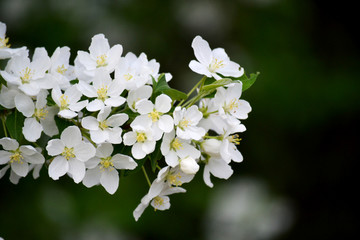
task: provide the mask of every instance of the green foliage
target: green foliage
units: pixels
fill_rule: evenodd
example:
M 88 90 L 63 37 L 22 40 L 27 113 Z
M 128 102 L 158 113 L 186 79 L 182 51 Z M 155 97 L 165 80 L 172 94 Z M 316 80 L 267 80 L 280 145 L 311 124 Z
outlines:
M 15 110 L 7 116 L 6 121 L 6 127 L 11 137 L 12 138 L 16 139 L 19 143 L 20 142 L 24 139 L 23 138 L 22 130 L 25 118 L 21 113 L 16 110 Z
M 242 82 L 243 86 L 242 88 L 242 92 L 243 92 L 250 88 L 255 82 L 257 78 L 260 74 L 260 72 L 256 72 L 258 73 L 252 73 L 250 74 L 250 78 L 247 77 L 245 73 L 239 78 L 237 79 L 235 79 L 235 81 L 237 80 Z
M 161 74 L 159 77 L 157 83 L 154 78 L 152 79 L 153 87 L 153 94 L 151 98 L 152 101 L 154 101 L 156 97 L 163 93 L 164 94 L 168 95 L 173 100 L 182 100 L 187 98 L 187 95 L 184 93 L 178 90 L 171 88 L 166 81 L 165 74 Z

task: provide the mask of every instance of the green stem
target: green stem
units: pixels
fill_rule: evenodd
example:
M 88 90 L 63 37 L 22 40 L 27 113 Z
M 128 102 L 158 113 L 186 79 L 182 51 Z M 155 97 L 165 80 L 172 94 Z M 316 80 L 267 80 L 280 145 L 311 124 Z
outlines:
M 8 137 L 6 128 L 5 124 L 5 120 L 2 116 L 1 120 L 2 118 L 2 123 L 5 136 L 6 137 Z
M 195 91 L 197 87 L 201 84 L 201 89 L 207 77 L 205 75 L 190 91 L 187 95 L 187 98 L 182 100 L 178 105 L 179 106 L 180 106 L 185 102 L 183 101 L 187 100 L 190 95 Z
M 149 187 L 151 187 L 151 183 L 147 174 L 144 166 L 142 166 L 142 170 L 146 179 L 148 184 L 149 184 Z

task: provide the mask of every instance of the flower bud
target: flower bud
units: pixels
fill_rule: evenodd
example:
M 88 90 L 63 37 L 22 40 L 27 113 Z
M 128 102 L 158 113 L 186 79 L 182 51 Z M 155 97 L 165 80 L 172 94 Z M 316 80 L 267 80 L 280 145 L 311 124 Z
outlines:
M 206 139 L 201 145 L 201 146 L 204 151 L 205 152 L 211 154 L 219 154 L 220 152 L 221 141 L 220 141 L 216 139 Z
M 199 170 L 199 166 L 195 160 L 191 157 L 188 157 L 181 159 L 180 164 L 180 168 L 184 173 L 189 174 L 197 174 L 195 173 Z

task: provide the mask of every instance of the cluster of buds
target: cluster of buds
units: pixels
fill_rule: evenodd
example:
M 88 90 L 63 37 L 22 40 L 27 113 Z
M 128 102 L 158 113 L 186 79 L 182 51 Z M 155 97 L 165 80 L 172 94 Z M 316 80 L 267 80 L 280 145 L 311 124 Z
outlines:
M 41 169 L 45 168 L 50 178 L 56 180 L 65 175 L 89 188 L 101 184 L 108 193 L 114 194 L 118 188 L 120 179 L 134 172 L 142 171 L 150 187 L 133 214 L 137 221 L 148 205 L 152 205 L 155 209 L 164 210 L 170 208 L 169 195 L 185 191 L 182 185 L 191 181 L 202 166 L 205 185 L 212 187 L 210 174 L 218 178 L 227 179 L 232 175 L 231 161 L 241 162 L 243 158 L 237 147 L 241 140 L 238 134 L 245 131 L 245 127 L 240 121 L 247 118 L 251 108 L 248 102 L 240 99 L 242 92 L 249 88 L 255 81 L 257 74 L 251 74 L 248 79 L 240 65 L 230 60 L 223 48 L 217 48 L 212 50 L 207 42 L 199 36 L 195 37 L 192 43 L 196 60 L 192 60 L 189 65 L 191 70 L 202 75 L 201 79 L 188 94 L 172 88 L 167 83 L 173 78 L 170 73 L 159 73 L 160 64 L 154 59 L 149 61 L 146 54 L 142 53 L 138 56 L 130 52 L 124 55 L 122 46 L 118 44 L 111 47 L 103 34 L 98 34 L 93 37 L 88 51 L 78 51 L 72 66 L 69 62 L 70 52 L 69 47 L 58 47 L 50 57 L 45 48 L 36 48 L 31 59 L 27 48 L 10 48 L 9 39 L 5 35 L 7 26 L 0 22 L 0 59 L 8 59 L 5 69 L 0 71 L 1 79 L 0 104 L 3 136 L 0 140 L 1 147 L 0 154 L 0 179 L 10 170 L 10 182 L 17 184 L 20 178 L 27 176 L 31 171 L 34 178 L 39 177 Z M 158 176 L 151 182 L 147 173 L 150 169 Z

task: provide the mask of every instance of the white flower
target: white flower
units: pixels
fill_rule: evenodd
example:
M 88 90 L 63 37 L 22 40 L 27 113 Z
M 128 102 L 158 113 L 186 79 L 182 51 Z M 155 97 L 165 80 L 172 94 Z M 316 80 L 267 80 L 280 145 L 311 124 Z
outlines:
M 243 69 L 240 70 L 240 66 L 236 63 L 231 61 L 223 48 L 217 48 L 212 51 L 210 47 L 207 41 L 206 41 L 199 36 L 196 36 L 192 43 L 192 47 L 194 50 L 194 54 L 198 61 L 192 60 L 189 64 L 190 69 L 195 72 L 201 74 L 205 75 L 208 77 L 213 77 L 217 80 L 221 79 L 222 77 L 218 75 L 218 73 L 224 76 L 239 77 L 243 75 Z
M 109 194 L 114 194 L 118 188 L 119 182 L 119 177 L 117 169 L 132 169 L 136 168 L 137 164 L 132 158 L 126 155 L 120 154 L 116 154 L 112 157 L 113 148 L 112 144 L 108 143 L 103 143 L 97 148 L 95 157 L 92 158 L 88 161 L 86 163 L 87 168 L 89 168 L 86 172 L 83 182 L 84 185 L 89 188 L 95 185 L 101 184 Z
M 185 139 L 189 139 L 200 140 L 205 134 L 206 133 L 204 129 L 196 126 L 202 118 L 202 113 L 197 109 L 199 108 L 195 105 L 194 105 L 187 109 L 178 107 L 176 107 L 173 114 L 174 118 L 174 122 L 177 127 L 176 130 L 176 135 L 181 138 Z
M 166 210 L 170 208 L 170 200 L 168 196 L 175 193 L 186 192 L 186 190 L 182 188 L 178 187 L 170 187 L 166 182 L 162 181 L 159 182 L 155 180 L 151 185 L 151 186 L 148 193 L 141 199 L 141 202 L 134 211 L 133 215 L 136 221 L 137 221 L 144 211 L 148 206 L 150 203 L 154 208 L 156 210 Z
M 79 128 L 75 126 L 70 126 L 65 129 L 61 134 L 60 139 L 53 139 L 48 142 L 46 149 L 49 155 L 55 157 L 50 163 L 48 172 L 50 177 L 55 180 L 58 180 L 59 178 L 67 173 L 73 178 L 75 183 L 79 183 L 84 178 L 85 174 L 85 162 L 91 158 L 95 155 L 96 150 L 92 144 L 82 141 L 82 136 Z
M 69 87 L 70 87 L 70 81 L 76 79 L 74 67 L 70 65 L 69 64 L 70 52 L 70 48 L 68 47 L 57 47 L 53 54 L 51 58 L 51 66 L 49 70 L 50 76 L 59 87 L 64 90 L 65 89 Z
M 44 131 L 48 136 L 52 136 L 58 134 L 58 129 L 55 122 L 54 117 L 57 111 L 55 107 L 48 107 L 46 98 L 48 94 L 46 90 L 41 90 L 38 95 L 36 99 L 35 105 L 33 101 L 29 96 L 20 93 L 15 96 L 15 103 L 16 107 L 26 118 L 24 122 L 23 132 L 25 139 L 31 142 L 34 142 L 40 138 L 42 131 Z
M 108 40 L 103 34 L 97 34 L 92 38 L 91 43 L 89 48 L 89 52 L 79 51 L 77 56 L 75 60 L 75 68 L 76 74 L 80 80 L 84 81 L 89 82 L 89 77 L 93 77 L 95 73 L 96 69 L 100 68 L 104 69 L 109 73 L 113 72 L 120 59 L 123 49 L 121 45 L 116 43 L 111 49 Z
M 122 135 L 122 129 L 119 127 L 122 125 L 128 120 L 128 115 L 123 113 L 111 115 L 109 118 L 107 118 L 111 112 L 111 107 L 106 107 L 100 111 L 97 118 L 90 116 L 84 117 L 82 120 L 82 126 L 86 129 L 90 130 L 90 134 L 91 140 L 98 144 L 100 143 L 107 142 L 115 144 L 118 144 L 122 142 L 121 133 Z
M 163 182 L 165 181 L 168 185 L 170 187 L 176 186 L 176 187 L 180 186 L 184 183 L 188 183 L 189 182 L 194 178 L 195 174 L 188 174 L 182 171 L 179 166 L 178 166 L 174 168 L 167 166 L 159 170 L 158 175 L 156 181 L 159 182 Z
M 147 154 L 152 153 L 155 149 L 156 142 L 153 137 L 153 132 L 151 128 L 152 123 L 150 119 L 146 118 L 142 118 L 138 116 L 130 125 L 133 131 L 128 132 L 124 134 L 123 139 L 124 137 L 124 145 L 128 146 L 132 146 L 131 153 L 135 159 L 140 159 L 144 158 Z
M 58 113 L 58 115 L 64 118 L 70 119 L 75 117 L 79 114 L 77 112 L 81 111 L 87 104 L 89 100 L 79 101 L 82 95 L 80 91 L 78 90 L 76 86 L 72 86 L 64 91 L 63 95 L 59 87 L 57 87 L 53 88 L 52 93 L 52 98 L 57 105 L 60 109 Z
M 143 99 L 149 99 L 152 94 L 152 87 L 148 86 L 149 85 L 145 85 L 143 86 L 138 88 L 134 90 L 130 90 L 128 94 L 127 101 L 127 103 L 129 107 L 133 112 L 137 112 L 136 105 L 137 102 Z
M 0 98 L 0 105 L 4 106 L 5 108 L 10 109 L 15 108 L 15 103 L 14 99 L 16 95 L 20 93 L 16 85 L 14 85 L 8 84 L 8 87 L 4 86 L 6 85 L 1 85 Z
M 1 75 L 7 82 L 18 86 L 21 91 L 30 96 L 36 96 L 41 89 L 49 89 L 54 87 L 54 82 L 48 76 L 46 73 L 50 66 L 50 59 L 45 49 L 46 48 L 36 48 L 31 63 L 29 58 L 25 55 L 15 56 L 9 60 L 5 71 L 1 71 Z
M 170 166 L 173 167 L 177 166 L 179 163 L 179 159 L 182 159 L 187 157 L 191 157 L 194 159 L 198 159 L 200 156 L 200 151 L 190 144 L 190 140 L 185 140 L 178 137 L 175 137 L 175 132 L 173 129 L 173 131 L 169 133 L 165 133 L 163 137 L 160 149 L 162 154 L 165 158 L 166 163 Z
M 32 146 L 28 145 L 19 146 L 19 144 L 16 140 L 9 138 L 5 137 L 0 139 L 0 143 L 4 150 L 0 150 L 0 165 L 5 164 L 10 165 L 11 169 L 14 173 L 20 177 L 25 177 L 29 170 L 29 163 L 36 164 L 42 164 L 45 160 L 43 156 L 38 152 Z M 4 175 L 8 168 L 6 168 L 0 175 Z
M 120 96 L 124 89 L 121 85 L 119 81 L 115 80 L 113 81 L 110 76 L 106 71 L 98 69 L 95 73 L 93 80 L 93 85 L 89 85 L 88 83 L 81 81 L 77 85 L 78 90 L 87 97 L 92 98 L 97 98 L 92 101 L 87 105 L 86 109 L 92 112 L 101 110 L 105 106 L 117 107 L 123 104 L 126 100 L 125 98 Z
M 6 37 L 6 26 L 4 23 L 0 22 L 0 59 L 5 59 L 10 58 L 17 55 L 25 54 L 28 55 L 26 47 L 18 48 L 12 49 L 14 48 L 10 48 L 10 44 L 8 43 L 9 39 L 10 38 Z
M 228 124 L 234 125 L 238 124 L 237 119 L 246 119 L 248 116 L 248 114 L 251 110 L 251 106 L 247 101 L 240 99 L 242 91 L 242 82 L 236 84 L 226 89 L 222 87 L 218 88 L 214 98 L 214 102 L 216 103 L 218 107 L 219 115 L 225 119 L 230 123 Z
M 133 53 L 129 52 L 126 56 L 121 58 L 118 65 L 115 70 L 115 79 L 119 81 L 124 88 L 128 90 L 134 90 L 143 86 L 148 82 L 149 78 L 151 79 L 150 72 L 147 63 L 141 55 L 137 58 Z
M 161 138 L 163 132 L 167 133 L 172 131 L 174 127 L 174 123 L 173 119 L 170 115 L 164 114 L 171 110 L 171 103 L 172 101 L 170 97 L 164 94 L 160 94 L 155 100 L 155 104 L 148 100 L 144 99 L 136 103 L 136 108 L 139 113 L 146 116 L 147 118 L 151 119 L 152 123 L 152 127 L 155 134 L 155 139 L 157 140 Z
M 223 160 L 228 163 L 232 160 L 235 162 L 241 162 L 243 161 L 243 157 L 241 153 L 237 149 L 236 145 L 239 145 L 241 140 L 239 137 L 236 133 L 240 132 L 244 132 L 246 129 L 244 125 L 243 124 L 239 124 L 239 125 L 232 126 L 227 129 L 224 129 L 224 134 L 223 132 L 222 139 L 220 149 L 220 154 Z
M 222 159 L 220 155 L 210 155 L 210 157 L 209 158 L 205 160 L 206 164 L 204 168 L 203 177 L 205 184 L 209 186 L 209 187 L 213 187 L 213 184 L 210 179 L 210 173 L 216 177 L 219 178 L 223 179 L 227 179 L 232 175 L 233 171 L 231 167 Z

